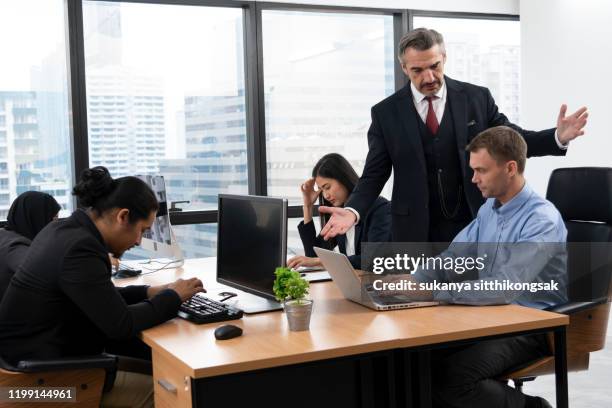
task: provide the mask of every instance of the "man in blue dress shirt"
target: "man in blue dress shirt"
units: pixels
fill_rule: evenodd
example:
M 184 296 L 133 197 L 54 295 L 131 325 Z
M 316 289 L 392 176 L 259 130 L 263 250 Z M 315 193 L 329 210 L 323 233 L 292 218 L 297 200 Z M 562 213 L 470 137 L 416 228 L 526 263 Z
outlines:
M 567 230 L 560 214 L 552 203 L 541 197 L 530 188 L 523 175 L 526 158 L 526 145 L 515 130 L 502 126 L 483 131 L 466 148 L 470 153 L 470 165 L 474 171 L 473 180 L 486 200 L 479 210 L 476 218 L 457 235 L 449 247 L 440 257 L 480 257 L 485 267 L 478 271 L 477 280 L 471 283 L 472 290 L 434 290 L 432 295 L 435 300 L 451 303 L 479 305 L 506 304 L 512 303 L 534 308 L 543 309 L 567 302 L 566 291 L 567 279 L 565 242 L 567 238 Z M 421 282 L 442 282 L 465 281 L 464 275 L 452 269 L 421 269 L 415 271 L 414 280 Z M 554 290 L 521 290 L 521 283 L 534 288 L 552 286 Z M 486 291 L 483 287 L 492 288 Z M 504 290 L 504 286 L 512 288 Z
M 525 141 L 514 129 L 500 125 L 484 131 L 474 138 L 466 148 L 470 153 L 470 166 L 474 171 L 472 182 L 476 184 L 486 201 L 479 210 L 476 218 L 457 235 L 448 249 L 438 256 L 445 259 L 463 257 L 481 258 L 483 267 L 474 275 L 451 269 L 419 268 L 408 279 L 422 284 L 458 282 L 470 283 L 470 289 L 451 287 L 441 290 L 402 292 L 417 300 L 432 299 L 448 303 L 479 305 L 506 304 L 512 303 L 542 309 L 566 302 L 567 275 L 565 246 L 567 231 L 561 216 L 553 204 L 538 195 L 527 185 L 523 174 L 526 160 L 527 148 Z M 433 374 L 434 406 L 445 407 L 517 407 L 550 407 L 549 403 L 542 398 L 525 395 L 495 378 L 513 368 L 550 354 L 545 335 L 534 335 L 487 341 L 441 350 L 432 356 Z M 400 275 L 390 276 L 390 281 L 401 281 Z M 551 290 L 533 290 L 528 288 L 544 288 L 548 286 Z M 521 289 L 516 289 L 521 285 L 528 285 Z

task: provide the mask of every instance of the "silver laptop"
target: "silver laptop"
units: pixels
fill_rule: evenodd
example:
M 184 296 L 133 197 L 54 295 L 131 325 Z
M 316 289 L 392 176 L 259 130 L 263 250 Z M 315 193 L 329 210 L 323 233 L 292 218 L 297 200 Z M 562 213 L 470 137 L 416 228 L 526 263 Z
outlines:
M 407 296 L 397 295 L 381 295 L 368 285 L 363 285 L 360 278 L 348 259 L 344 254 L 339 253 L 316 247 L 314 247 L 314 250 L 345 298 L 375 310 L 389 310 L 433 306 L 438 305 L 438 302 L 430 301 L 410 301 Z

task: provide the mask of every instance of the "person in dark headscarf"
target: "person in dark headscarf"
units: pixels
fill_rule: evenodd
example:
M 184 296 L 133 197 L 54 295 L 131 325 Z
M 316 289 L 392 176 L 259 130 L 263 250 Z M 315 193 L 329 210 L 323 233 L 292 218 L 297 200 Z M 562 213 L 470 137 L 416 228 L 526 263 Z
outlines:
M 35 236 L 49 223 L 56 218 L 61 207 L 51 195 L 42 192 L 28 191 L 17 197 L 10 207 L 5 228 L 0 230 L 0 301 L 2 298 L 12 277 L 21 263 L 25 258 L 25 254 Z

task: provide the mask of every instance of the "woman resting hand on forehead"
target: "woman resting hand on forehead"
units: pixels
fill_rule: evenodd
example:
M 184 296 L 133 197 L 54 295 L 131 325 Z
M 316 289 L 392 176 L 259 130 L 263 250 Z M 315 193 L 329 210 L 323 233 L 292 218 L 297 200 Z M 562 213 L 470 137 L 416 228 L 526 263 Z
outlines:
M 343 207 L 357 183 L 359 177 L 348 161 L 338 153 L 331 153 L 322 157 L 313 168 L 312 177 L 301 184 L 300 189 L 303 200 L 303 208 L 304 220 L 297 226 L 304 248 L 305 256 L 295 256 L 287 261 L 287 266 L 291 268 L 306 267 L 316 267 L 322 265 L 313 248 L 315 246 L 331 250 L 338 246 L 341 253 L 345 254 L 355 269 L 361 269 L 361 242 L 388 242 L 391 237 L 391 223 L 390 202 L 382 197 L 378 197 L 365 216 L 345 233 L 337 236 L 333 239 L 326 241 L 317 233 L 313 221 L 313 213 L 314 205 L 318 201 L 320 205 L 339 207 Z M 321 230 L 329 219 L 329 215 L 320 214 Z

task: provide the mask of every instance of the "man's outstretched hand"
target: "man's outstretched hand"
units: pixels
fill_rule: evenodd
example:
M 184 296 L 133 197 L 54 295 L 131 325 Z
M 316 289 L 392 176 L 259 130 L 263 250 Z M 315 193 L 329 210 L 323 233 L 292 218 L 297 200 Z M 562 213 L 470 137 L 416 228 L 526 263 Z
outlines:
M 354 225 L 357 220 L 356 216 L 352 211 L 342 208 L 324 206 L 320 206 L 317 210 L 321 213 L 332 214 L 329 220 L 325 225 L 320 234 L 325 240 L 328 240 L 342 234 L 344 234 Z
M 557 135 L 559 142 L 565 145 L 566 144 L 579 136 L 584 134 L 584 128 L 587 122 L 588 114 L 586 107 L 582 107 L 572 114 L 566 117 L 567 105 L 563 104 L 560 109 L 557 124 Z

